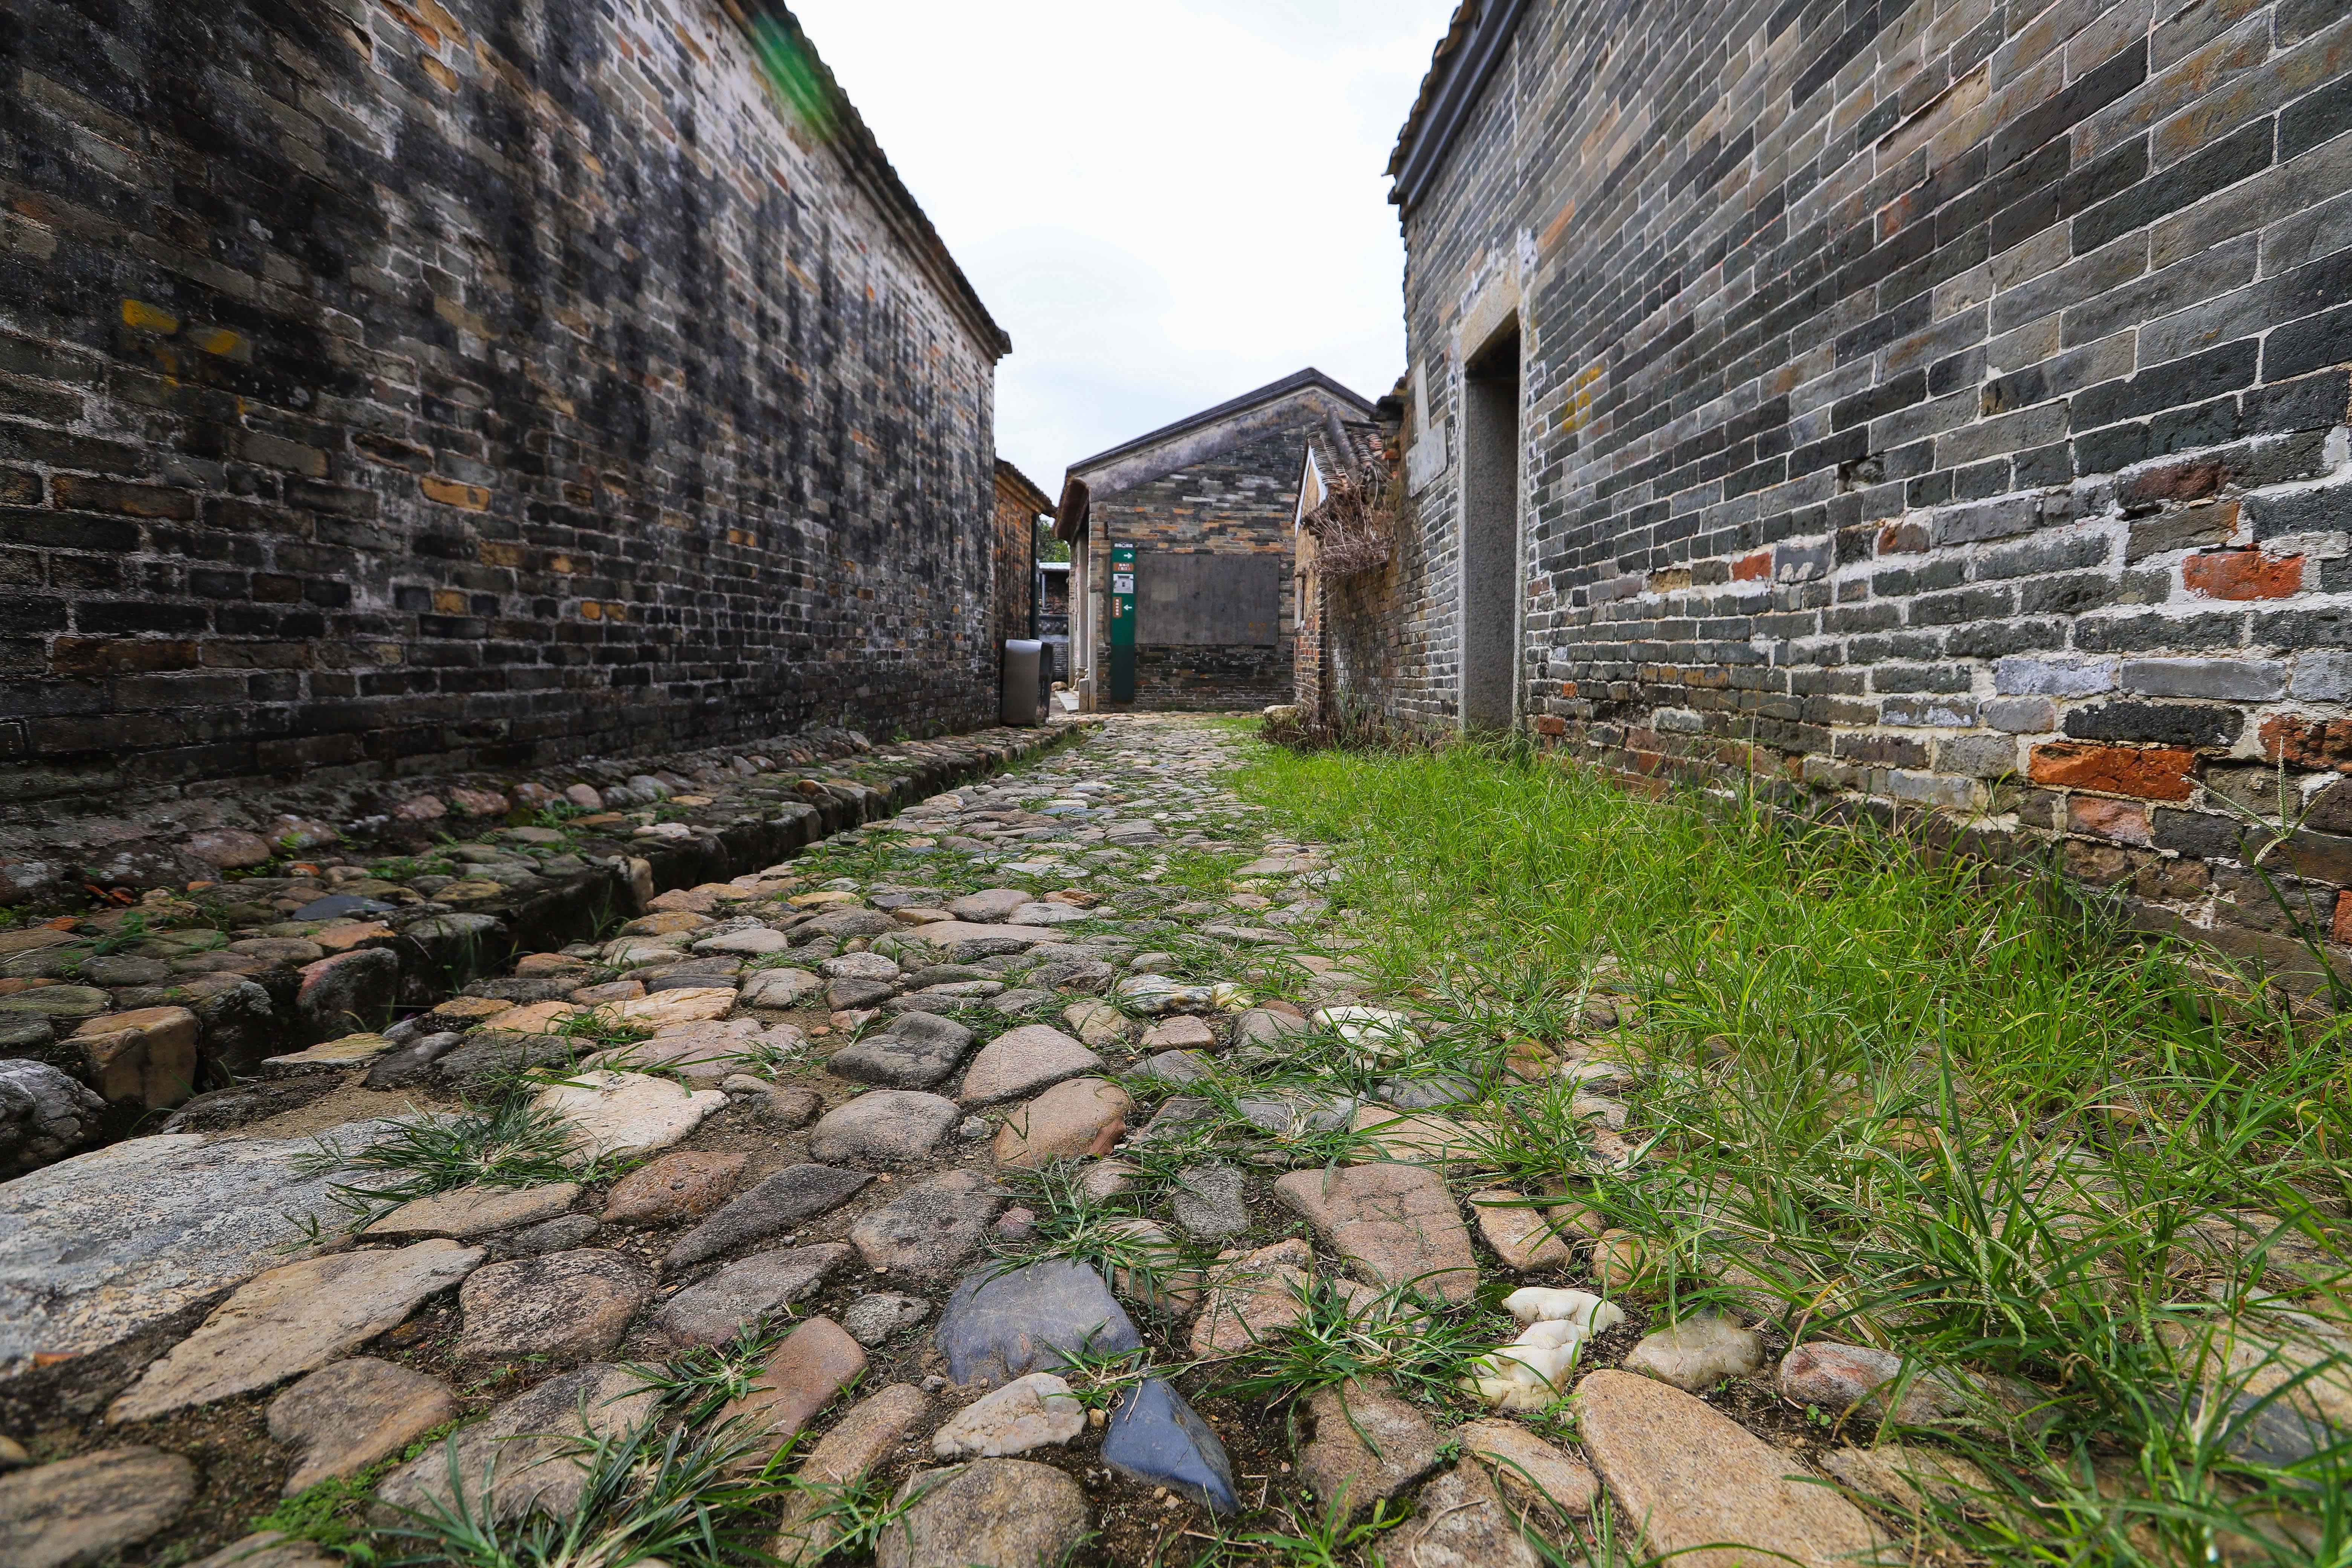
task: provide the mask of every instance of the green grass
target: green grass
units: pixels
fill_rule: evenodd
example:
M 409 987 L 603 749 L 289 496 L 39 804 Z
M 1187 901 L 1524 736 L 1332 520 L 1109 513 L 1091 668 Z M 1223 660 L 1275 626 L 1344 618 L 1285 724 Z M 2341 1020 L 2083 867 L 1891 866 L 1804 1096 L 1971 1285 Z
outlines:
M 625 1367 L 645 1385 L 656 1390 L 660 1407 L 690 1426 L 699 1426 L 730 1403 L 746 1396 L 754 1387 L 766 1361 L 793 1324 L 793 1315 L 787 1307 L 777 1317 L 763 1316 L 745 1322 L 727 1345 L 695 1345 L 659 1363 L 629 1363 Z
M 1962 1368 L 2023 1384 L 2032 1416 L 1983 1398 L 1935 1426 L 1998 1478 L 2011 1507 L 1929 1510 L 1951 1550 L 2002 1563 L 2203 1562 L 2233 1531 L 2232 1552 L 2282 1563 L 2352 1561 L 2352 1445 L 2267 1465 L 2242 1441 L 2268 1410 L 2281 1417 L 2320 1394 L 2352 1411 L 2352 1373 L 2341 1347 L 2259 1293 L 2283 1290 L 2342 1329 L 2348 1115 L 2343 1024 L 2292 1005 L 2274 985 L 2128 931 L 2115 910 L 2031 867 L 2000 878 L 1883 827 L 1805 820 L 1735 791 L 1649 800 L 1529 754 L 1465 746 L 1433 753 L 1306 753 L 1254 746 L 1235 784 L 1285 831 L 1333 844 L 1347 965 L 1430 1021 L 1429 1060 L 1480 1080 L 1486 1163 L 1527 1194 L 1571 1194 L 1646 1240 L 1652 1258 L 1636 1289 L 1661 1317 L 1729 1300 L 1796 1332 L 1900 1350 L 1920 1378 Z M 1528 1038 L 1573 1058 L 1599 1047 L 1632 1066 L 1631 1170 L 1608 1170 L 1570 1095 L 1501 1076 L 1503 1052 Z M 2209 1389 L 2196 1348 L 2231 1325 L 2305 1344 Z M 1585 1016 L 1589 1000 L 1613 1000 L 1625 1017 L 1612 1030 Z M 2304 1520 L 2300 1538 L 2264 1522 L 2277 1510 Z M 1843 1436 L 1868 1443 L 1879 1425 L 1857 1415 Z M 2232 1218 L 2252 1239 L 2217 1243 Z
M 597 1164 L 575 1150 L 572 1124 L 531 1098 L 546 1080 L 525 1076 L 479 1103 L 464 1104 L 453 1111 L 394 1119 L 385 1135 L 363 1148 L 349 1151 L 324 1138 L 298 1164 L 300 1174 L 347 1174 L 329 1189 L 331 1199 L 354 1215 L 352 1228 L 358 1232 L 403 1204 L 464 1187 L 513 1188 L 595 1179 Z
M 452 1568 L 628 1568 L 658 1563 L 673 1568 L 736 1568 L 762 1562 L 791 1445 L 771 1457 L 772 1439 L 732 1423 L 704 1432 L 646 1421 L 616 1435 L 575 1439 L 570 1450 L 586 1474 L 578 1500 L 561 1515 L 536 1512 L 520 1520 L 501 1520 L 495 1510 L 497 1455 L 478 1476 L 462 1471 L 454 1440 L 447 1448 L 452 1497 L 403 1511 L 397 1522 L 375 1527 L 367 1541 L 373 1561 L 388 1568 L 447 1564 Z

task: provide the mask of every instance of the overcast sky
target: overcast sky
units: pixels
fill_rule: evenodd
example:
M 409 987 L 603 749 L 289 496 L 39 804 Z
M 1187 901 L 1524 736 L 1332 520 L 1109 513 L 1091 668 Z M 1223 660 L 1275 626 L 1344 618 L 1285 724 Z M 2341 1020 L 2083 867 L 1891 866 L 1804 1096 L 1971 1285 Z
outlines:
M 791 0 L 794 13 L 1015 347 L 998 370 L 997 450 L 1053 493 L 1067 464 L 1312 363 L 1369 398 L 1385 394 L 1403 369 L 1399 228 L 1381 170 L 1456 0 Z

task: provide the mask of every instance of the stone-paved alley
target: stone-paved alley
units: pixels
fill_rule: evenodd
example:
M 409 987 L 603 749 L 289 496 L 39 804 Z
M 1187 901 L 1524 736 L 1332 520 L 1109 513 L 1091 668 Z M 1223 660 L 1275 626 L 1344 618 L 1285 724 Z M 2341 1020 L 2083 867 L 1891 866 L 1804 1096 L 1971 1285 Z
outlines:
M 273 1061 L 214 1110 L 0 1186 L 10 1352 L 35 1366 L 0 1394 L 8 1435 L 43 1462 L 0 1479 L 0 1560 L 29 1568 L 113 1559 L 315 1568 L 318 1546 L 248 1531 L 285 1494 L 321 1500 L 357 1530 L 423 1520 L 464 1489 L 478 1517 L 594 1506 L 618 1448 L 676 1429 L 715 1468 L 767 1462 L 815 1484 L 749 1511 L 785 1560 L 810 1560 L 852 1525 L 842 1495 L 907 1501 L 870 1543 L 884 1564 L 1186 1561 L 1211 1533 L 1412 1515 L 1383 1545 L 1392 1562 L 1535 1563 L 1518 1529 L 1590 1511 L 1601 1473 L 1662 1549 L 1730 1538 L 1822 1564 L 1872 1545 L 1870 1519 L 1706 1402 L 1720 1378 L 1764 1373 L 1771 1346 L 1736 1320 L 1706 1318 L 1646 1339 L 1604 1293 L 1616 1237 L 1581 1235 L 1577 1206 L 1529 1207 L 1483 1183 L 1452 1105 L 1484 1088 L 1426 1067 L 1412 1014 L 1363 1004 L 1323 846 L 1277 841 L 1226 785 L 1233 732 L 1213 721 L 1124 718 L 1024 768 L 927 799 L 760 873 L 667 894 L 606 937 L 534 953 L 383 1033 L 356 1033 Z M 1375 1380 L 1319 1390 L 1285 1412 L 1229 1388 L 1261 1347 L 1306 1329 L 1402 1334 L 1475 1298 L 1464 1331 L 1523 1352 L 1485 1365 L 1484 1401 L 1540 1415 L 1578 1343 L 1591 1338 L 1586 1379 L 1580 1429 L 1450 1414 Z M 1623 1155 L 1606 997 L 1594 996 L 1589 1038 L 1512 1065 L 1528 1080 L 1570 1075 L 1602 1159 Z

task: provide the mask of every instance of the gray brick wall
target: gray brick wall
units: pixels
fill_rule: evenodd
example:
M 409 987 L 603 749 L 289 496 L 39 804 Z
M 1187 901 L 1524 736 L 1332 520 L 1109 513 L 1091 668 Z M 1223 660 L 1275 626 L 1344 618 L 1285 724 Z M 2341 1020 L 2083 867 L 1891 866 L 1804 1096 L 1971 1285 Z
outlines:
M 25 0 L 0 19 L 0 797 L 23 807 L 246 774 L 342 770 L 373 777 L 684 747 L 844 720 L 883 735 L 990 722 L 994 713 L 989 613 L 994 325 L 953 289 L 928 227 L 894 205 L 851 125 L 786 125 L 743 32 L 709 0 L 543 8 L 489 0 L 420 4 Z
M 1573 753 L 1632 771 L 1749 764 L 1817 787 L 1949 808 L 1988 827 L 2062 835 L 2078 872 L 2133 887 L 2150 922 L 2187 922 L 2233 942 L 2273 920 L 2252 898 L 2222 792 L 2242 797 L 2282 759 L 2296 798 L 2334 797 L 2352 763 L 2352 453 L 2346 435 L 2352 331 L 2352 19 L 2339 0 L 2155 5 L 2141 0 L 1921 0 L 1916 5 L 1538 0 L 1430 192 L 1405 217 L 1410 349 L 1428 389 L 1424 439 L 1447 441 L 1398 563 L 1394 666 L 1365 681 L 1365 700 L 1430 724 L 1453 720 L 1463 361 L 1503 321 L 1523 333 L 1522 719 Z M 2289 869 L 2322 911 L 2352 878 L 2352 842 L 2319 835 Z

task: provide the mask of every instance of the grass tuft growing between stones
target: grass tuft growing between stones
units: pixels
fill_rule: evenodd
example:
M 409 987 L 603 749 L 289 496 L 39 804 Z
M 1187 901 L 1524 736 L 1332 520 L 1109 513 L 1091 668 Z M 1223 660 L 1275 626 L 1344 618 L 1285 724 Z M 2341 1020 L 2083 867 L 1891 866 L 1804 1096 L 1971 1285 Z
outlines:
M 301 1163 L 304 1174 L 350 1173 L 350 1178 L 330 1187 L 331 1200 L 355 1215 L 352 1228 L 359 1232 L 403 1204 L 466 1187 L 516 1188 L 593 1179 L 593 1163 L 581 1159 L 571 1123 L 518 1089 L 481 1104 L 392 1121 L 385 1135 L 362 1149 L 349 1151 L 323 1138 Z
M 1783 1405 L 1775 1420 L 1811 1426 L 1817 1443 L 1923 1443 L 1975 1462 L 1984 1483 L 1891 1511 L 1889 1521 L 1955 1562 L 2336 1563 L 2352 1561 L 2352 1222 L 2345 1024 L 2210 954 L 2130 930 L 2118 909 L 2033 867 L 2000 876 L 1883 825 L 1805 818 L 1737 790 L 1637 798 L 1594 773 L 1518 752 L 1468 746 L 1400 755 L 1254 749 L 1234 784 L 1287 830 L 1337 848 L 1328 895 L 1347 911 L 1327 950 L 1381 1000 L 1420 1014 L 1432 1063 L 1466 1074 L 1481 1092 L 1452 1111 L 1473 1128 L 1479 1183 L 1584 1208 L 1639 1243 L 1628 1294 L 1659 1323 L 1717 1304 L 1767 1323 L 1778 1347 L 1832 1340 L 1899 1353 L 1903 1383 L 1852 1410 Z
M 451 1497 L 419 1510 L 403 1510 L 398 1521 L 377 1526 L 369 1539 L 373 1561 L 383 1568 L 628 1568 L 657 1563 L 675 1568 L 731 1568 L 763 1561 L 779 1495 L 781 1453 L 762 1466 L 771 1444 L 743 1423 L 727 1423 L 707 1432 L 677 1426 L 665 1433 L 650 1419 L 615 1435 L 575 1439 L 567 1456 L 586 1472 L 577 1500 L 560 1515 L 535 1512 L 520 1520 L 502 1519 L 493 1503 L 497 1491 L 497 1458 L 478 1475 L 465 1474 L 454 1439 L 448 1447 Z

